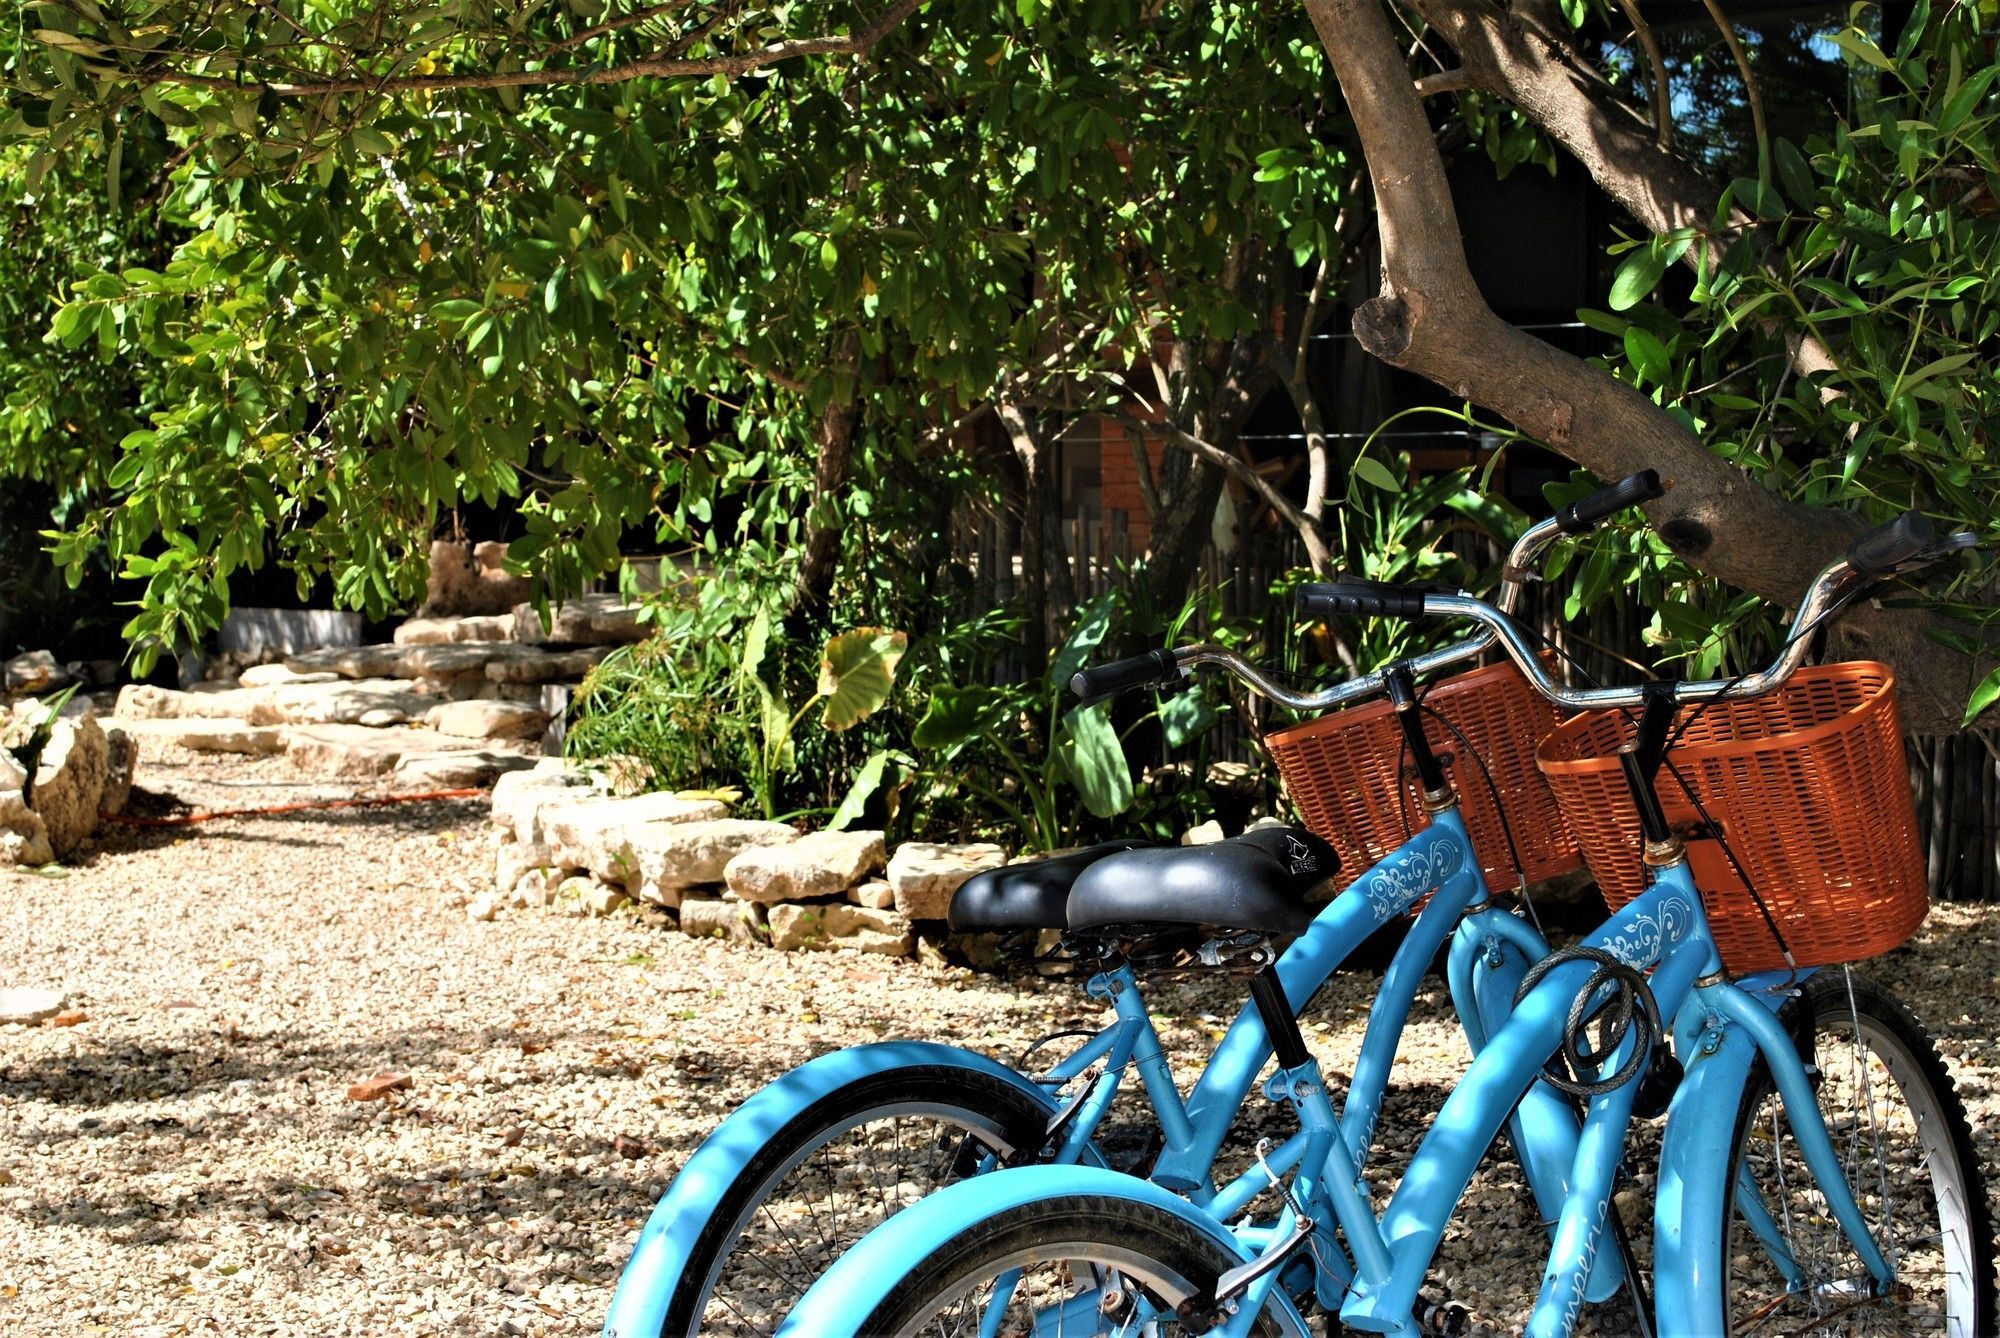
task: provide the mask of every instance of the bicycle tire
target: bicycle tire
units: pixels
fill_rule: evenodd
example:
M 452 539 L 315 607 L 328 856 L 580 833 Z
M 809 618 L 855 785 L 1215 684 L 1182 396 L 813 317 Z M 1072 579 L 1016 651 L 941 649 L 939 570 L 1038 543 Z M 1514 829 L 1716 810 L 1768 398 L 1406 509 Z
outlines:
M 857 1080 L 815 1101 L 777 1130 L 742 1170 L 709 1217 L 692 1248 L 661 1329 L 661 1338 L 705 1338 L 712 1334 L 772 1333 L 783 1318 L 782 1310 L 764 1323 L 740 1305 L 716 1315 L 717 1287 L 755 1217 L 789 1176 L 837 1138 L 882 1121 L 912 1116 L 974 1136 L 1004 1159 L 1041 1146 L 1051 1111 L 1018 1088 L 976 1070 L 936 1065 L 893 1069 Z M 903 1203 L 897 1202 L 827 1244 L 826 1263 Z
M 1117 1270 L 1122 1278 L 1144 1288 L 1156 1304 L 1169 1309 L 1191 1293 L 1212 1289 L 1219 1275 L 1241 1262 L 1220 1243 L 1190 1228 L 1187 1222 L 1149 1203 L 1098 1193 L 1077 1193 L 1038 1199 L 999 1211 L 965 1231 L 941 1241 L 905 1273 L 857 1329 L 857 1333 L 914 1338 L 928 1331 L 921 1327 L 943 1305 L 961 1300 L 985 1281 L 1017 1268 L 1081 1262 Z M 1281 1329 L 1268 1312 L 1258 1319 L 1257 1333 L 1277 1338 Z M 1175 1334 L 1189 1331 L 1170 1318 L 1144 1330 L 1148 1333 Z M 1115 1315 L 1101 1322 L 1117 1323 Z
M 1986 1191 L 1963 1104 L 1928 1032 L 1914 1015 L 1877 982 L 1835 969 L 1813 975 L 1779 1014 L 1813 1071 L 1821 1108 L 1861 1206 L 1882 1248 L 1898 1265 L 1898 1295 L 1878 1299 L 1855 1294 L 1860 1262 L 1832 1222 L 1782 1119 L 1768 1066 L 1755 1062 L 1736 1114 L 1725 1230 L 1710 1237 L 1724 1243 L 1718 1267 L 1729 1334 L 1904 1333 L 1935 1327 L 1894 1306 L 1938 1307 L 1947 1335 L 1980 1338 L 1994 1332 L 1995 1298 L 1993 1243 Z M 1772 1212 L 1774 1228 L 1808 1277 L 1805 1290 L 1790 1289 L 1736 1206 L 1745 1167 Z M 1887 1312 L 1886 1327 L 1857 1326 Z

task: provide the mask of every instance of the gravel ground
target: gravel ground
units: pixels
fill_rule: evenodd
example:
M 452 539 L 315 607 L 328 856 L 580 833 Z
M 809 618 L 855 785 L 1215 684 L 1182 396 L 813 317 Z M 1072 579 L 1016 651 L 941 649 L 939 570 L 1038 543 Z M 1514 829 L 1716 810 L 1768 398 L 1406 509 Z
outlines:
M 688 939 L 640 916 L 587 921 L 531 910 L 476 924 L 460 908 L 488 860 L 483 805 L 439 803 L 219 821 L 181 830 L 116 829 L 96 854 L 62 876 L 0 875 L 0 984 L 58 987 L 81 1022 L 0 1029 L 0 1331 L 12 1334 L 562 1334 L 595 1331 L 635 1231 L 677 1166 L 733 1104 L 787 1067 L 828 1049 L 885 1036 L 929 1036 L 1013 1056 L 1038 1035 L 1094 1016 L 1072 984 L 1012 981 L 846 953 L 797 956 Z M 2000 983 L 1999 911 L 1945 907 L 1911 947 L 1871 967 L 1933 1024 L 1972 1107 L 1989 1176 L 1995 1174 L 1994 1084 L 2000 1056 L 1991 1016 Z M 1489 1158 L 1446 1244 L 1437 1275 L 1493 1331 L 1517 1324 L 1547 1248 L 1514 1168 Z M 1408 1142 L 1467 1062 L 1441 986 L 1420 997 L 1383 1125 L 1390 1145 L 1375 1180 L 1386 1192 Z M 270 804 L 342 793 L 303 781 L 280 759 L 218 763 L 175 752 L 146 758 L 139 784 L 205 809 Z M 1154 988 L 1176 1067 L 1191 1077 L 1233 1005 L 1225 986 Z M 1341 977 L 1309 1018 L 1313 1047 L 1337 1071 L 1358 1043 L 1374 976 Z M 349 1088 L 388 1073 L 409 1079 L 384 1100 L 350 1100 Z

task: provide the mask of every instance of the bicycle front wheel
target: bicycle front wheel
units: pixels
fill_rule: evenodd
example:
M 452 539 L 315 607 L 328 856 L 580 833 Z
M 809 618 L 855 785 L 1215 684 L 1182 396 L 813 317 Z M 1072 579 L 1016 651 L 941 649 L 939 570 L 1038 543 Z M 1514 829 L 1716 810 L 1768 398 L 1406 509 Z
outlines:
M 661 1338 L 750 1338 L 775 1332 L 791 1307 L 845 1250 L 894 1213 L 943 1186 L 1041 1148 L 1051 1110 L 1016 1086 L 969 1068 L 925 1064 L 888 1070 L 835 1090 L 776 1130 L 738 1175 L 701 1230 L 668 1311 Z
M 996 1334 L 1011 1338 L 1037 1333 L 1167 1336 L 1206 1331 L 1184 1328 L 1174 1313 L 1184 1299 L 1212 1291 L 1218 1277 L 1239 1262 L 1221 1244 L 1189 1229 L 1187 1223 L 1152 1204 L 1103 1194 L 1066 1194 L 1037 1199 L 1000 1211 L 939 1244 L 913 1266 L 855 1331 L 862 1334 L 925 1338 L 964 1334 Z M 1256 1328 L 1262 1336 L 1283 1332 L 1267 1312 Z
M 1955 1338 L 1979 1338 L 1994 1331 L 1993 1243 L 1984 1186 L 1962 1103 L 1930 1037 L 1918 1020 L 1878 983 L 1857 974 L 1831 969 L 1811 977 L 1781 1015 L 1813 1073 L 1818 1103 L 1850 1186 L 1897 1280 L 1889 1295 L 1878 1296 L 1807 1167 L 1761 1060 L 1755 1065 L 1737 1115 L 1732 1208 L 1725 1261 L 1726 1310 L 1731 1334 L 1907 1335 L 1934 1331 Z

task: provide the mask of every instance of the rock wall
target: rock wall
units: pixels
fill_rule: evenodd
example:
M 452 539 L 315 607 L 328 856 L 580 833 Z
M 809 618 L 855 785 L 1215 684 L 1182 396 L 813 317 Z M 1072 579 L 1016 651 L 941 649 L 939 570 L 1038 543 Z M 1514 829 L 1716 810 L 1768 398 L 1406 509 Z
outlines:
M 608 914 L 639 901 L 669 912 L 682 932 L 793 951 L 835 948 L 908 957 L 918 949 L 920 926 L 942 920 L 952 892 L 974 873 L 1006 863 L 1006 851 L 995 845 L 906 844 L 890 853 L 882 831 L 800 832 L 790 825 L 730 816 L 724 803 L 708 795 L 615 795 L 601 772 L 585 771 L 549 758 L 529 770 L 502 776 L 493 788 L 494 874 L 492 890 L 472 899 L 466 910 L 474 919 L 490 919 L 504 908 L 553 906 L 577 914 Z

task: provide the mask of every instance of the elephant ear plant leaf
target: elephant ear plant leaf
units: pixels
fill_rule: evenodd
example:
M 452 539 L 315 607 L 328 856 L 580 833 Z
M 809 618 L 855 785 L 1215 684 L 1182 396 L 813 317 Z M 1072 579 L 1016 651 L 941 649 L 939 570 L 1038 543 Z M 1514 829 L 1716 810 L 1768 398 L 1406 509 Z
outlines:
M 847 730 L 885 705 L 893 686 L 896 670 L 908 647 L 906 633 L 875 628 L 860 628 L 841 633 L 828 640 L 821 659 L 818 693 L 825 701 L 823 725 L 834 732 Z
M 814 706 L 823 703 L 822 726 L 833 733 L 850 729 L 885 706 L 893 689 L 897 668 L 907 649 L 907 634 L 878 628 L 855 628 L 831 637 L 822 651 L 819 675 L 812 695 L 795 709 L 767 684 L 759 672 L 769 644 L 769 615 L 760 612 L 746 632 L 741 668 L 746 690 L 756 698 L 762 739 L 753 756 L 751 786 L 766 817 L 776 817 L 777 781 L 797 765 L 792 736 Z M 872 757 L 837 811 L 838 826 L 853 820 L 882 778 L 887 761 L 878 766 Z M 861 780 L 872 774 L 874 782 L 857 795 Z

